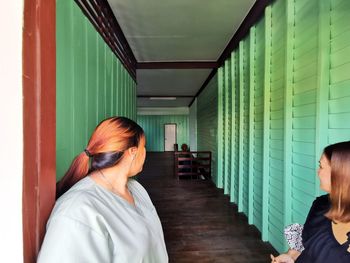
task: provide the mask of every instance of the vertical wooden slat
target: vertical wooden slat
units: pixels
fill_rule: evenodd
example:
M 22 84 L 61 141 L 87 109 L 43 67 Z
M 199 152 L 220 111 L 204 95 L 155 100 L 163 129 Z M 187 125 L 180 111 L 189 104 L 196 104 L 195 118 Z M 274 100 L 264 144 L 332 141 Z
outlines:
M 237 88 L 235 84 L 236 80 L 235 79 L 235 54 L 233 51 L 231 54 L 231 69 L 229 74 L 231 74 L 231 107 L 231 161 L 231 172 L 230 177 L 231 175 L 230 197 L 230 201 L 233 202 L 238 202 L 235 198 L 235 192 L 239 189 L 236 189 L 235 184 L 236 177 L 238 176 L 236 173 L 236 167 L 235 160 L 237 155 L 236 150 L 235 152 L 236 146 L 235 139 L 238 134 L 236 134 L 236 126 L 235 122 L 237 117 L 235 112 L 236 102 L 236 90 Z
M 291 224 L 291 217 L 292 205 L 291 207 L 292 182 L 291 178 L 292 172 L 292 107 L 293 85 L 293 68 L 294 34 L 294 0 L 287 0 L 286 9 L 286 24 L 287 22 L 286 31 L 287 29 L 286 36 L 287 37 L 286 44 L 285 63 L 286 61 L 285 73 L 284 104 L 284 179 L 284 188 L 283 193 L 284 205 L 284 217 L 283 221 L 285 226 Z M 284 240 L 284 248 L 287 249 L 287 244 Z
M 263 182 L 262 207 L 263 205 L 262 214 L 262 240 L 267 242 L 268 238 L 268 205 L 269 183 L 269 143 L 270 111 L 269 109 L 270 105 L 270 101 L 271 69 L 271 21 L 272 17 L 271 6 L 267 6 L 265 10 L 265 66 L 264 87 L 265 85 L 264 94 L 264 138 L 263 153 L 264 158 L 263 163 Z
M 253 155 L 254 147 L 254 100 L 255 78 L 255 61 L 256 29 L 254 25 L 250 30 L 250 44 L 249 48 L 250 54 L 249 59 L 250 57 L 249 65 L 250 69 L 249 94 L 249 163 L 249 176 L 248 183 L 249 187 L 248 200 L 248 223 L 253 225 L 253 203 L 254 175 L 253 171 L 254 163 Z
M 222 184 L 223 174 L 223 161 L 222 163 L 223 157 L 223 140 L 222 136 L 223 132 L 223 108 L 222 110 L 223 104 L 223 69 L 221 66 L 218 70 L 218 121 L 218 130 L 217 143 L 218 147 L 218 151 L 217 176 L 217 180 L 216 184 L 218 188 L 223 188 L 223 182 Z
M 239 154 L 239 172 L 238 170 L 239 178 L 238 201 L 238 211 L 241 212 L 243 211 L 243 157 L 243 153 L 244 133 L 243 129 L 244 125 L 244 78 L 243 63 L 244 47 L 244 43 L 242 40 L 239 45 Z
M 229 78 L 228 73 L 229 75 L 229 60 L 226 60 L 224 64 L 224 73 L 225 71 L 224 78 L 224 86 L 225 94 L 224 98 L 225 102 L 225 114 L 224 119 L 225 123 L 224 138 L 224 150 L 225 148 L 224 155 L 224 167 L 225 165 L 224 174 L 224 194 L 229 194 L 229 184 L 228 186 L 229 180 L 229 165 L 230 163 L 228 158 L 229 156 L 229 149 L 230 151 L 229 142 L 229 123 L 228 119 L 230 115 L 229 110 L 229 84 L 228 82 Z
M 328 117 L 328 96 L 330 85 L 330 56 L 331 50 L 330 46 L 331 26 L 330 11 L 331 13 L 331 0 L 324 0 L 319 2 L 320 13 L 319 14 L 319 43 L 317 76 L 318 86 L 316 104 L 316 124 L 315 147 L 315 167 L 318 168 L 318 161 L 323 149 L 328 143 Z M 319 180 L 315 177 L 315 194 L 317 197 L 320 193 L 320 188 Z

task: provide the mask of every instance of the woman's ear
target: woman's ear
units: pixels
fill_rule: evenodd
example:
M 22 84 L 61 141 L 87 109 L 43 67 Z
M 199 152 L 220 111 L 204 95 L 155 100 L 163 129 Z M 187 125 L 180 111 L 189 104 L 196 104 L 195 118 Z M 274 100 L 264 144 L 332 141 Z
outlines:
M 137 151 L 137 147 L 130 147 L 128 150 L 128 151 L 130 155 L 130 156 L 134 157 L 136 155 Z

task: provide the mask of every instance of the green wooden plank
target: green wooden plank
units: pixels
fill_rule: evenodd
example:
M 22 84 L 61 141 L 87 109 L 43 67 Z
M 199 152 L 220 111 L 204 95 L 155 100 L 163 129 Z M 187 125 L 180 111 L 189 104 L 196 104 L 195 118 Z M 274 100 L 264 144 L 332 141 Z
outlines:
M 331 53 L 332 53 L 345 48 L 345 47 L 349 46 L 350 33 L 350 29 L 343 32 L 343 33 L 337 36 L 332 38 L 331 41 Z
M 350 99 L 350 95 L 349 97 L 345 97 L 329 101 L 329 112 L 330 114 L 343 113 L 349 112 Z
M 302 129 L 293 129 L 293 141 L 300 142 L 307 142 L 312 143 L 310 142 L 315 142 L 315 129 L 306 129 L 308 130 Z
M 297 117 L 301 117 L 314 116 L 316 115 L 316 104 L 314 103 L 311 104 L 303 105 L 302 106 L 294 107 L 292 111 L 293 118 Z
M 224 64 L 224 97 L 225 103 L 224 108 L 225 106 L 224 117 L 224 167 L 225 165 L 224 174 L 224 194 L 228 194 L 229 192 L 228 181 L 229 171 L 229 165 L 230 163 L 228 159 L 229 145 L 229 129 L 228 124 L 229 124 L 228 120 L 229 116 L 229 95 L 228 91 L 229 87 L 228 79 L 229 67 L 228 69 L 229 62 L 227 59 Z
M 265 7 L 265 60 L 264 93 L 264 142 L 263 151 L 265 157 L 263 161 L 263 198 L 262 202 L 263 206 L 262 213 L 262 240 L 265 241 L 269 240 L 268 221 L 268 207 L 269 185 L 269 158 L 265 158 L 269 155 L 269 133 L 270 119 L 269 112 L 270 104 L 271 72 L 271 23 L 272 17 L 271 6 Z
M 293 164 L 301 165 L 302 166 L 312 169 L 314 169 L 315 161 L 315 157 L 313 156 L 308 156 L 300 154 L 293 154 Z
M 314 156 L 314 147 L 315 147 L 314 143 L 297 142 L 293 142 L 292 149 L 294 153 L 306 154 L 312 156 Z
M 284 157 L 283 168 L 284 172 L 283 189 L 283 198 L 284 202 L 283 207 L 283 220 L 284 226 L 288 225 L 292 223 L 291 206 L 292 202 L 291 198 L 292 186 L 291 188 L 292 160 L 292 148 L 291 144 L 292 140 L 292 107 L 293 85 L 293 79 L 294 75 L 293 64 L 294 49 L 293 48 L 294 44 L 295 24 L 295 0 L 287 0 L 287 7 L 286 14 L 287 18 L 286 37 L 286 59 L 285 76 L 286 86 L 284 90 Z M 288 246 L 285 239 L 283 239 L 284 248 L 288 250 Z
M 318 161 L 324 147 L 327 146 L 328 136 L 327 132 L 328 128 L 328 108 L 324 106 L 328 104 L 329 85 L 331 80 L 330 69 L 330 52 L 331 20 L 330 16 L 331 10 L 331 0 L 326 0 L 322 1 L 319 1 L 319 42 L 318 65 L 318 78 L 317 82 L 318 84 L 318 88 L 316 94 L 316 123 L 315 146 L 315 170 L 318 165 Z M 315 181 L 314 186 L 315 196 L 318 196 L 320 193 L 320 189 L 319 180 L 315 177 Z
M 222 177 L 223 179 L 223 162 L 222 164 L 223 156 L 223 152 L 222 154 L 223 146 L 222 134 L 223 132 L 223 121 L 222 123 L 223 115 L 223 108 L 222 110 L 223 103 L 222 99 L 223 95 L 223 69 L 221 66 L 218 70 L 218 121 L 218 134 L 217 138 L 218 152 L 217 175 L 217 179 L 216 184 L 218 188 L 223 188 Z
M 334 128 L 343 129 L 349 129 L 350 127 L 350 121 L 349 123 L 350 117 L 350 112 L 346 112 L 346 113 L 333 114 L 329 114 L 329 128 L 334 129 Z
M 254 99 L 255 82 L 255 72 L 256 62 L 255 58 L 256 38 L 256 29 L 254 25 L 250 30 L 250 44 L 249 48 L 250 54 L 249 58 L 250 58 L 249 64 L 250 68 L 250 72 L 249 77 L 250 75 L 249 88 L 250 88 L 249 95 L 249 136 L 249 169 L 248 182 L 249 186 L 248 201 L 248 223 L 253 225 L 253 209 L 254 195 L 253 191 L 254 187 L 254 176 L 252 166 L 253 168 L 254 161 L 253 157 L 254 151 Z
M 237 203 L 237 199 L 235 198 L 237 189 L 235 184 L 237 175 L 236 170 L 236 166 L 235 164 L 238 152 L 237 154 L 236 149 L 237 147 L 235 138 L 239 135 L 237 134 L 236 133 L 236 118 L 237 118 L 235 109 L 236 107 L 236 89 L 239 87 L 236 87 L 235 82 L 236 82 L 235 75 L 235 54 L 233 51 L 231 54 L 231 73 L 230 71 L 231 77 L 231 113 L 232 111 L 231 118 L 231 135 L 233 139 L 231 149 L 231 178 L 230 197 L 230 201 L 233 202 Z
M 310 90 L 310 91 L 298 94 L 295 95 L 293 101 L 293 105 L 294 107 L 298 106 L 311 104 L 316 102 L 316 97 L 315 95 L 317 91 L 315 90 Z
M 308 116 L 306 117 L 302 117 L 294 118 L 292 124 L 293 122 L 293 128 L 300 129 L 304 129 L 315 128 L 316 117 L 314 116 Z
M 332 83 L 332 84 L 344 81 L 348 79 L 350 68 L 350 63 L 345 63 L 347 64 L 344 64 L 335 68 L 331 69 L 330 76 L 330 83 Z
M 244 134 L 243 130 L 244 120 L 244 76 L 243 66 L 244 46 L 244 42 L 240 40 L 239 47 L 239 152 L 238 150 L 239 158 L 239 163 L 242 164 L 243 160 L 243 138 Z M 243 165 L 239 165 L 238 172 L 238 184 L 239 182 L 238 189 L 238 212 L 242 212 L 243 210 L 243 176 Z

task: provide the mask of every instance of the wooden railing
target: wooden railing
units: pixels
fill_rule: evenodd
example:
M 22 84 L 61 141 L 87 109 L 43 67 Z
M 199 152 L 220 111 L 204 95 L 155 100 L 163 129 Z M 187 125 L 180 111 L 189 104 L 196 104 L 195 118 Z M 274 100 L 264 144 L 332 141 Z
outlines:
M 175 170 L 174 172 L 175 176 L 179 179 L 181 177 L 193 179 L 207 179 L 211 178 L 211 151 L 190 151 L 186 152 L 174 151 L 174 166 Z

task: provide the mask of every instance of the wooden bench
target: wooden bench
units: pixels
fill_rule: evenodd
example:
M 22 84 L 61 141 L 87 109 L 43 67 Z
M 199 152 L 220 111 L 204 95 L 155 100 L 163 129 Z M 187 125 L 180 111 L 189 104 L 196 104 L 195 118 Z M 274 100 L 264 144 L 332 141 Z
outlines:
M 211 179 L 211 151 L 185 151 L 187 152 L 179 151 L 174 151 L 174 173 L 178 180 L 180 177 L 192 179 Z

